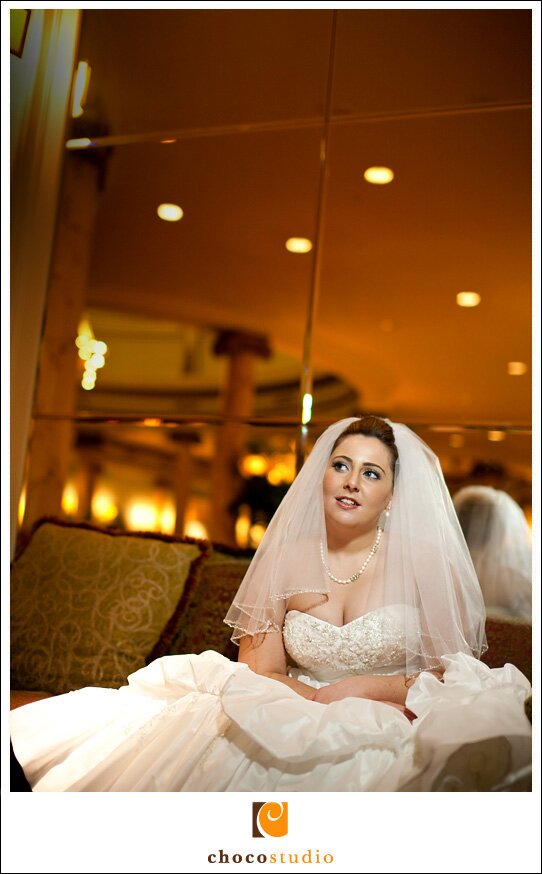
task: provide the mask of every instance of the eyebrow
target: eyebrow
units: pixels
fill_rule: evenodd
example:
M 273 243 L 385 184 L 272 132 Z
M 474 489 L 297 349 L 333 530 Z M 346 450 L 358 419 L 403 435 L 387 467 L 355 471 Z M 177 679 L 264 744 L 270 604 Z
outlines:
M 377 467 L 379 469 L 385 474 L 385 470 L 379 465 L 373 462 L 363 462 L 363 466 Z M 351 463 L 354 463 L 352 459 L 349 457 L 345 455 L 340 454 L 333 457 L 336 458 L 343 458 Z

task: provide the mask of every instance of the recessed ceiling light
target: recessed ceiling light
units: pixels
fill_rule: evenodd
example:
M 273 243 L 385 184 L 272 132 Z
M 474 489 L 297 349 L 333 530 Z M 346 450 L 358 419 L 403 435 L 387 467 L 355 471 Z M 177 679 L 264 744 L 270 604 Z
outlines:
M 312 250 L 313 244 L 309 239 L 305 238 L 292 237 L 287 240 L 285 244 L 287 250 L 293 253 L 306 253 Z
M 85 137 L 83 138 L 79 138 L 71 139 L 67 140 L 65 144 L 67 149 L 73 150 L 74 149 L 81 149 L 86 148 L 92 144 L 92 139 Z
M 524 375 L 527 371 L 527 366 L 524 362 L 518 361 L 508 362 L 507 368 L 509 373 L 507 374 L 517 376 Z
M 394 178 L 394 173 L 389 167 L 376 166 L 368 168 L 364 173 L 364 177 L 366 181 L 372 184 L 384 185 L 390 183 Z
M 164 144 L 177 142 L 175 138 L 165 138 L 160 140 L 160 142 Z
M 465 292 L 461 292 L 456 295 L 456 301 L 459 306 L 464 307 L 474 307 L 478 306 L 481 301 L 481 296 L 475 292 L 467 291 Z
M 165 221 L 172 221 L 172 222 L 180 220 L 183 216 L 183 211 L 179 205 L 168 203 L 163 203 L 158 206 L 157 211 L 158 216 Z
M 497 430 L 488 431 L 488 440 L 492 442 L 500 442 L 506 439 L 506 433 L 503 431 Z

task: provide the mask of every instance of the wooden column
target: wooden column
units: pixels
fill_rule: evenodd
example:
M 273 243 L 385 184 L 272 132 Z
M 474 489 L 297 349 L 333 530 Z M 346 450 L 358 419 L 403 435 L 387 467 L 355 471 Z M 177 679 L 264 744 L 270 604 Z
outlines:
M 91 244 L 98 202 L 99 181 L 104 165 L 80 153 L 66 155 L 58 220 L 47 299 L 45 325 L 42 339 L 29 452 L 26 510 L 23 525 L 26 530 L 42 515 L 58 515 L 61 511 L 61 498 L 67 475 L 74 434 L 72 418 L 75 413 L 80 370 L 75 340 L 79 321 L 83 313 L 86 301 Z
M 77 10 L 41 10 L 33 9 L 21 58 L 10 55 L 10 176 L 11 180 L 10 329 L 11 384 L 10 395 L 10 482 L 11 518 L 10 551 L 14 555 L 17 531 L 17 510 L 25 469 L 40 342 L 56 215 L 59 201 L 61 170 L 66 134 L 66 121 L 74 62 L 82 12 Z
M 182 442 L 178 445 L 176 465 L 175 463 L 173 486 L 176 499 L 176 512 L 175 535 L 182 536 L 183 532 L 187 505 L 190 492 L 191 477 L 192 471 L 192 459 L 190 449 L 190 443 L 192 441 Z
M 216 355 L 227 355 L 229 360 L 225 384 L 223 388 L 221 411 L 227 421 L 218 429 L 212 475 L 211 501 L 212 509 L 211 537 L 214 541 L 235 546 L 235 516 L 231 509 L 231 504 L 236 498 L 240 487 L 239 460 L 245 446 L 247 427 L 233 420 L 249 418 L 252 412 L 254 393 L 254 365 L 257 357 L 269 357 L 270 350 L 266 337 L 235 331 L 223 331 L 217 339 L 214 350 Z

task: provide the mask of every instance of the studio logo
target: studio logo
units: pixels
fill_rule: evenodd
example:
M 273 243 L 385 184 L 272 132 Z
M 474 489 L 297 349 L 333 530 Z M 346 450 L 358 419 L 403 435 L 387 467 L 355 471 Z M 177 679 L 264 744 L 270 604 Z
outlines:
M 284 837 L 288 832 L 288 802 L 252 802 L 253 824 L 252 837 Z
M 318 848 L 310 847 L 300 848 L 292 850 L 284 845 L 277 850 L 272 842 L 266 846 L 258 845 L 249 852 L 245 852 L 244 848 L 236 849 L 219 847 L 207 855 L 207 863 L 223 865 L 244 863 L 267 865 L 297 865 L 332 864 L 336 861 L 332 852 Z M 288 835 L 288 802 L 273 801 L 263 802 L 252 802 L 252 838 L 280 838 Z

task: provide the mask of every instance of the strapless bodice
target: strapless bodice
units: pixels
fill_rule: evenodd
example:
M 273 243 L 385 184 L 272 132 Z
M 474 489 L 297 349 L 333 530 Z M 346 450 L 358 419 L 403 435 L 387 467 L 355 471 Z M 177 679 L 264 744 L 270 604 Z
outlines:
M 404 625 L 405 609 L 413 609 L 399 604 L 370 611 L 340 627 L 310 614 L 292 609 L 286 613 L 283 629 L 283 638 L 286 651 L 296 665 L 288 670 L 290 676 L 307 676 L 321 682 L 333 682 L 345 676 L 364 674 L 393 674 L 403 672 L 405 663 L 405 640 Z

